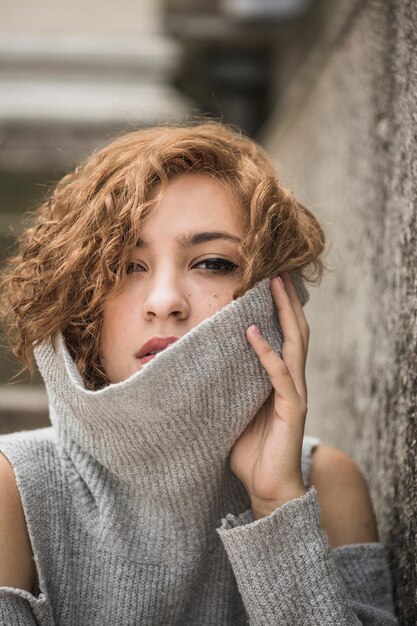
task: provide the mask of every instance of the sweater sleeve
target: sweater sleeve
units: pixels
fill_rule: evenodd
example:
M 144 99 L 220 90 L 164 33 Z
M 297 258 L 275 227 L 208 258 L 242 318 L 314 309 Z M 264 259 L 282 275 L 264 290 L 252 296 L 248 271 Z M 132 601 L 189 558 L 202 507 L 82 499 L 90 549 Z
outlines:
M 316 490 L 312 487 L 306 494 L 289 502 L 278 508 L 267 517 L 254 521 L 249 510 L 239 516 L 227 515 L 217 530 L 232 566 L 251 626 L 288 626 L 296 624 L 300 626 L 356 626 L 397 625 L 393 604 L 390 575 L 382 544 L 377 543 L 346 546 L 332 550 L 321 526 Z
M 0 587 L 0 626 L 55 626 L 49 602 L 42 592 L 37 598 L 27 591 L 10 587 Z

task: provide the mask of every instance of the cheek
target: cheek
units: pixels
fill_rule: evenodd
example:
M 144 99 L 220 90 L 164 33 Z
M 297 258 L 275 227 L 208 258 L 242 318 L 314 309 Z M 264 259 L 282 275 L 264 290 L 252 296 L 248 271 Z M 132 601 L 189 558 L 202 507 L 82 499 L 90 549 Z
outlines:
M 195 315 L 199 322 L 208 317 L 214 314 L 232 301 L 234 288 L 230 287 L 227 288 L 223 286 L 222 287 L 207 289 L 204 293 L 193 299 L 193 307 Z
M 126 330 L 129 326 L 129 317 L 131 309 L 127 306 L 123 306 L 123 302 L 116 300 L 105 305 L 101 337 L 101 347 L 104 354 L 113 348 L 115 344 L 121 345 L 121 340 L 126 333 Z

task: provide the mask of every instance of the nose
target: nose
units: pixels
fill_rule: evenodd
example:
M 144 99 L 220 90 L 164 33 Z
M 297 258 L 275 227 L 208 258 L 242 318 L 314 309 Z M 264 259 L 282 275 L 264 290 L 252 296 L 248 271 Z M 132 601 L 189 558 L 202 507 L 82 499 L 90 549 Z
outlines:
M 145 319 L 150 320 L 154 318 L 165 319 L 172 317 L 182 320 L 187 319 L 190 313 L 190 305 L 185 287 L 180 281 L 165 271 L 153 277 L 149 282 L 143 310 Z

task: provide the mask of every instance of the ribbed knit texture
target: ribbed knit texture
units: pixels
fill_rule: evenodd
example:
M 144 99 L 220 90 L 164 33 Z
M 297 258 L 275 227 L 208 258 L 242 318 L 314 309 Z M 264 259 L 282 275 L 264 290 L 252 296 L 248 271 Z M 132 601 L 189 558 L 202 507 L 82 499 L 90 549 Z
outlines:
M 228 452 L 270 393 L 271 382 L 245 337 L 246 328 L 255 322 L 275 349 L 280 351 L 282 339 L 268 280 L 264 281 L 189 332 L 127 380 L 94 392 L 86 389 L 61 336 L 55 351 L 48 340 L 36 347 L 36 358 L 48 391 L 52 428 L 0 437 L 0 448 L 14 467 L 34 553 L 39 580 L 39 594 L 0 587 L 0 623 L 5 625 L 76 626 L 186 625 L 301 624 L 339 625 L 396 623 L 392 610 L 389 574 L 381 545 L 345 548 L 337 562 L 320 527 L 315 489 L 283 506 L 262 520 L 253 521 L 248 494 L 228 466 Z M 302 467 L 306 483 L 312 449 L 318 440 L 304 439 Z M 366 580 L 371 595 L 355 584 L 358 577 Z M 383 613 L 388 621 L 375 621 Z

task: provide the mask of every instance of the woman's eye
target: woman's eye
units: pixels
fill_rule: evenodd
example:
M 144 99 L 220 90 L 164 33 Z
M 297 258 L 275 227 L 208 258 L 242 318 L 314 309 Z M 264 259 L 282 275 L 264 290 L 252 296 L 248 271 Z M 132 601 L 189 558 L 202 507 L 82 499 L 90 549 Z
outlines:
M 126 272 L 128 274 L 136 272 L 140 272 L 140 271 L 144 270 L 143 266 L 141 265 L 137 262 L 131 262 L 127 265 Z
M 238 265 L 232 262 L 225 259 L 219 258 L 210 258 L 202 261 L 195 265 L 196 268 L 203 265 L 207 266 L 202 269 L 206 269 L 212 273 L 225 274 L 233 272 L 238 270 Z

